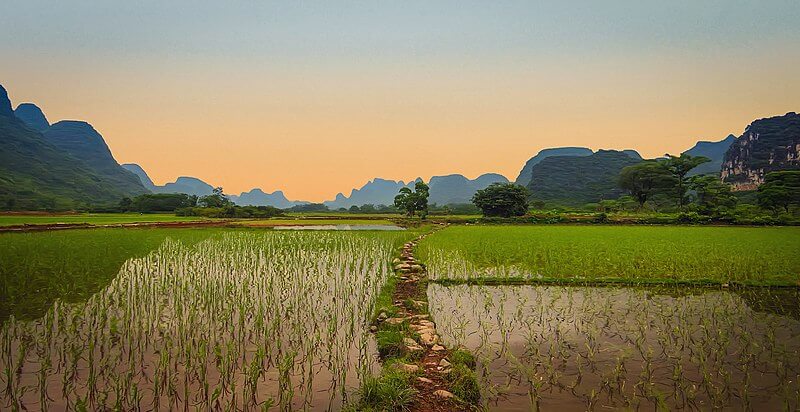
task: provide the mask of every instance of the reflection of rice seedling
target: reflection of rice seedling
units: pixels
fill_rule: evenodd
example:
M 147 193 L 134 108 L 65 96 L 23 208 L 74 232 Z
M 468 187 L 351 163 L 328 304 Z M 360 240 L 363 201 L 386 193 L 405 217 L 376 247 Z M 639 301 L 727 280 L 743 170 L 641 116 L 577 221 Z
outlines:
M 800 320 L 793 318 L 754 310 L 736 293 L 725 291 L 699 290 L 697 295 L 687 288 L 652 290 L 637 288 L 603 288 L 548 286 L 432 286 L 428 289 L 430 309 L 445 343 L 467 336 L 463 344 L 477 356 L 483 401 L 498 407 L 525 404 L 532 408 L 548 409 L 556 406 L 593 409 L 646 407 L 661 410 L 689 408 L 744 408 L 755 405 L 768 409 L 795 409 L 799 407 L 797 377 L 800 372 Z M 797 290 L 783 300 L 786 307 L 774 310 L 779 313 L 797 313 Z
M 55 303 L 43 318 L 33 321 L 7 320 L 0 331 L 0 400 L 3 409 L 38 408 L 139 409 L 233 409 L 256 410 L 276 405 L 285 410 L 343 404 L 345 394 L 357 387 L 362 376 L 374 369 L 374 343 L 365 329 L 378 293 L 391 272 L 388 264 L 394 249 L 410 235 L 400 232 L 345 233 L 265 232 L 227 232 L 189 247 L 170 240 L 145 257 L 127 261 L 111 284 L 82 304 Z

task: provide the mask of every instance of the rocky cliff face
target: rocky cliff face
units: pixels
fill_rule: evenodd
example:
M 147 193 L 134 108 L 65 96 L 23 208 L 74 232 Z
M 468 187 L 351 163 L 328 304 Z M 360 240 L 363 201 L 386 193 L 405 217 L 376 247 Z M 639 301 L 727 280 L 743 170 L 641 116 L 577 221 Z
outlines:
M 773 171 L 800 169 L 800 115 L 790 112 L 783 116 L 779 116 L 757 120 L 750 124 L 741 136 L 736 139 L 725 154 L 722 166 L 721 175 L 723 181 L 732 184 L 735 190 L 753 190 L 763 183 L 766 174 Z

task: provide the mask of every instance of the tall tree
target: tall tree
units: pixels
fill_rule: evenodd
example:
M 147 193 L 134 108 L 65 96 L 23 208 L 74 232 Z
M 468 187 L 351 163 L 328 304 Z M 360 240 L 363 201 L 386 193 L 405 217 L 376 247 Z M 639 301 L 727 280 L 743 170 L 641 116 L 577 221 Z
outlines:
M 672 190 L 676 184 L 676 179 L 664 165 L 659 162 L 653 161 L 646 161 L 641 163 L 623 168 L 619 176 L 618 182 L 620 187 L 628 191 L 638 201 L 640 210 L 648 200 L 656 194 Z
M 232 205 L 231 201 L 224 193 L 222 187 L 215 187 L 211 195 L 204 196 L 199 199 L 200 206 L 205 207 L 223 207 L 227 206 Z
M 482 212 L 484 216 L 497 216 L 502 217 L 521 216 L 527 214 L 528 204 L 527 200 L 529 195 L 527 188 L 522 186 L 510 183 L 494 183 L 486 188 L 478 191 L 473 196 L 472 201 Z
M 677 181 L 676 190 L 676 194 L 678 198 L 678 203 L 681 210 L 683 209 L 686 202 L 686 194 L 688 186 L 687 174 L 698 165 L 712 161 L 708 158 L 703 156 L 692 156 L 684 153 L 679 156 L 674 156 L 666 154 L 667 158 L 659 162 L 672 174 Z
M 774 210 L 783 209 L 788 212 L 791 205 L 800 205 L 800 171 L 777 171 L 766 174 L 764 183 L 758 189 L 758 202 L 761 207 Z
M 707 214 L 716 214 L 720 209 L 733 207 L 737 204 L 737 199 L 733 193 L 730 185 L 721 181 L 718 176 L 710 175 L 698 175 L 689 179 L 689 189 L 694 191 L 695 203 L 698 208 L 700 213 Z
M 395 196 L 394 204 L 398 209 L 403 211 L 408 217 L 412 217 L 418 212 L 423 219 L 427 216 L 428 208 L 429 186 L 421 181 L 415 182 L 415 187 L 413 192 L 407 187 L 400 188 L 398 195 Z

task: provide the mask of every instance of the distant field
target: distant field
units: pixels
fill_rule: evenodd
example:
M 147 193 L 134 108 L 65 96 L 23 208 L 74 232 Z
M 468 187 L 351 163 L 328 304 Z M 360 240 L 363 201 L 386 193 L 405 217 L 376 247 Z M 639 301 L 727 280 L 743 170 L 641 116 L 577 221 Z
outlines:
M 596 281 L 661 281 L 738 282 L 748 284 L 770 284 L 797 285 L 800 280 L 800 227 L 679 227 L 657 226 L 586 226 L 552 225 L 548 226 L 455 226 L 439 232 L 420 243 L 418 257 L 427 262 L 433 279 L 462 279 L 484 277 L 581 280 Z
M 111 224 L 155 222 L 172 222 L 204 220 L 206 218 L 196 217 L 183 217 L 172 214 L 150 214 L 128 213 L 88 213 L 82 214 L 50 215 L 48 214 L 36 215 L 0 214 L 0 226 L 9 226 L 29 224 L 32 225 L 61 224 L 81 224 L 85 223 L 98 225 Z
M 252 220 L 244 220 L 233 222 L 239 224 L 250 226 L 280 226 L 303 225 L 391 225 L 395 223 L 385 219 L 344 219 L 306 218 L 272 218 L 274 219 Z

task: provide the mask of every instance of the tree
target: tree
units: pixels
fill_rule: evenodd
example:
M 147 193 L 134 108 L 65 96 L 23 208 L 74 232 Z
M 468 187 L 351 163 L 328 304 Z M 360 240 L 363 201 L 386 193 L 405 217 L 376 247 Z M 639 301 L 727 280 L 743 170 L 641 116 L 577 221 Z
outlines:
M 119 201 L 119 206 L 120 210 L 124 212 L 132 210 L 131 209 L 132 203 L 132 199 L 128 197 L 124 197 Z
M 400 189 L 398 195 L 395 196 L 394 203 L 395 207 L 404 212 L 408 217 L 412 217 L 418 212 L 423 219 L 427 216 L 428 208 L 429 186 L 421 181 L 417 181 L 413 193 L 410 188 L 404 187 Z
M 625 167 L 621 171 L 618 180 L 619 186 L 624 189 L 629 191 L 632 196 L 636 199 L 640 210 L 647 201 L 655 194 L 671 190 L 675 187 L 676 180 L 670 172 L 661 163 L 653 161 L 647 161 L 634 165 Z
M 527 214 L 529 193 L 525 187 L 511 183 L 494 183 L 486 188 L 478 191 L 474 194 L 472 201 L 482 212 L 484 216 L 497 216 L 502 217 L 521 216 Z
M 733 193 L 730 185 L 722 182 L 719 177 L 711 175 L 700 175 L 689 178 L 689 189 L 694 191 L 695 204 L 698 208 L 700 213 L 707 214 L 714 214 L 725 208 L 734 208 L 738 200 Z
M 783 208 L 787 213 L 791 205 L 800 205 L 800 171 L 779 171 L 766 174 L 764 183 L 758 189 L 758 202 L 760 206 L 766 209 L 777 210 Z
M 223 193 L 223 187 L 215 187 L 211 195 L 203 196 L 199 199 L 200 206 L 205 207 L 215 207 L 219 208 L 232 205 L 233 202 Z
M 687 174 L 694 168 L 701 164 L 712 161 L 708 158 L 703 156 L 692 156 L 684 153 L 679 156 L 674 156 L 666 154 L 667 158 L 663 160 L 659 161 L 672 175 L 676 180 L 676 194 L 678 198 L 679 209 L 683 209 L 686 199 L 686 193 L 688 185 Z

